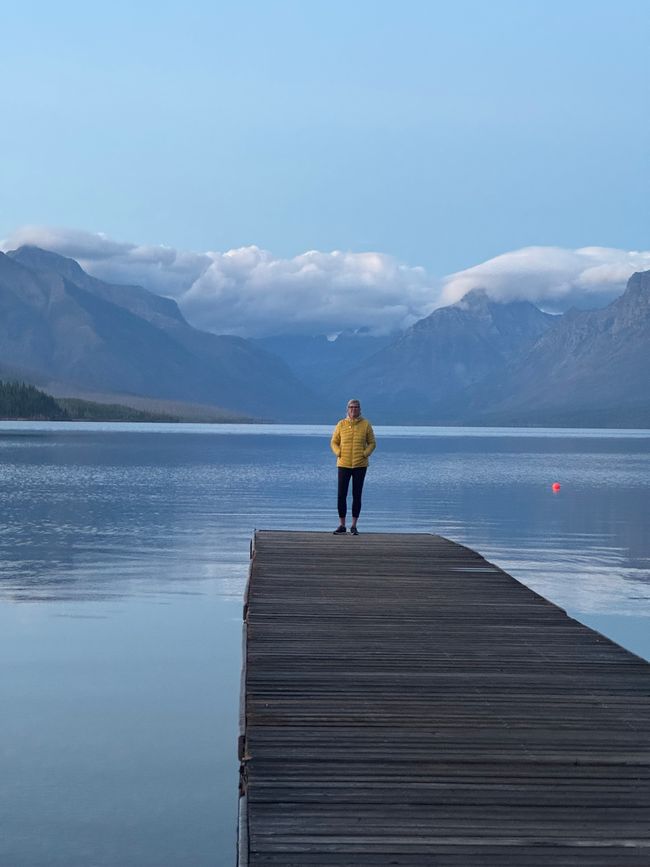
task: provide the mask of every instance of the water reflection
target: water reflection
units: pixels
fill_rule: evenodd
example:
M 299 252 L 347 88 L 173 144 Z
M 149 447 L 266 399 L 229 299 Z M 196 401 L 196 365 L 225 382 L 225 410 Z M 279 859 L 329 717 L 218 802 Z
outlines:
M 3 773 L 0 777 L 0 812 L 5 820 L 0 841 L 0 864 L 51 867 L 192 865 L 196 867 L 230 867 L 235 859 L 237 764 L 236 748 L 241 636 L 241 595 L 247 573 L 250 534 L 255 527 L 332 530 L 335 524 L 335 473 L 328 445 L 329 427 L 294 428 L 227 426 L 10 425 L 0 424 L 0 689 Z M 474 548 L 546 596 L 631 649 L 650 658 L 650 539 L 646 531 L 650 486 L 649 434 L 461 431 L 381 429 L 365 493 L 361 529 L 439 533 Z M 554 497 L 549 485 L 560 480 L 562 492 Z
M 3 430 L 0 491 L 4 519 L 0 533 L 0 593 L 6 600 L 105 599 L 194 589 L 233 597 L 241 593 L 247 570 L 248 538 L 255 527 L 329 529 L 333 521 L 333 466 L 327 443 L 328 428 L 285 426 L 142 426 L 23 425 L 20 430 Z M 393 428 L 385 431 L 368 477 L 362 526 L 367 530 L 434 531 L 467 544 L 563 606 L 584 612 L 650 613 L 650 546 L 645 529 L 650 487 L 648 433 L 592 432 L 580 439 L 575 432 L 462 431 Z M 562 492 L 553 496 L 549 485 L 560 479 Z

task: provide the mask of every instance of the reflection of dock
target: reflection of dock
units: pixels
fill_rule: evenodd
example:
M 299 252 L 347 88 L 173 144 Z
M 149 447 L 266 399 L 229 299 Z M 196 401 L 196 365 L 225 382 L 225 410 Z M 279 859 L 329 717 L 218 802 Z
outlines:
M 650 863 L 650 665 L 579 623 L 471 550 L 432 535 L 379 534 L 339 537 L 324 533 L 257 532 L 245 613 L 246 651 L 242 711 L 239 867 L 340 867 L 517 865 L 613 865 Z

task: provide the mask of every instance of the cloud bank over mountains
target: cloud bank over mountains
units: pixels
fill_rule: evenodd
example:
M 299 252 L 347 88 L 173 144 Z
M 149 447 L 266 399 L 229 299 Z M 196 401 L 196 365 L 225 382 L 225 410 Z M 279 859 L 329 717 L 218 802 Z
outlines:
M 562 312 L 573 306 L 589 309 L 604 306 L 622 293 L 632 272 L 650 269 L 650 251 L 639 252 L 600 247 L 589 247 L 572 250 L 563 248 L 535 246 L 506 253 L 449 276 L 444 282 L 440 303 L 449 304 L 458 301 L 473 288 L 484 288 L 494 301 L 527 300 L 549 312 Z
M 404 265 L 389 255 L 375 252 L 309 251 L 291 258 L 279 258 L 255 245 L 222 252 L 183 251 L 168 247 L 114 241 L 103 234 L 74 230 L 30 226 L 19 229 L 0 244 L 0 249 L 6 251 L 29 243 L 76 259 L 87 272 L 110 282 L 141 285 L 154 292 L 174 298 L 192 326 L 218 333 L 253 337 L 283 333 L 322 334 L 363 327 L 379 334 L 404 328 L 441 306 L 457 301 L 470 289 L 483 287 L 494 300 L 529 300 L 546 310 L 560 312 L 571 306 L 600 307 L 622 293 L 632 272 L 650 269 L 650 253 L 595 247 L 573 250 L 556 247 L 529 247 L 504 254 L 441 279 L 428 274 L 422 267 Z

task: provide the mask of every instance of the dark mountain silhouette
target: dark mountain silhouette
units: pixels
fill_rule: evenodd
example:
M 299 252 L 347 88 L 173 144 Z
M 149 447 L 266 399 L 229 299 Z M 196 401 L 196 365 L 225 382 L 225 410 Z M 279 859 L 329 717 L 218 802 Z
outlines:
M 210 334 L 190 327 L 174 301 L 157 296 L 140 287 L 111 285 L 90 276 L 73 260 L 33 247 L 23 247 L 0 257 L 0 369 L 31 369 L 41 385 L 53 380 L 61 394 L 61 383 L 68 383 L 78 389 L 110 394 L 116 392 L 215 405 L 258 416 L 291 418 L 315 412 L 317 405 L 306 388 L 281 360 L 244 339 Z

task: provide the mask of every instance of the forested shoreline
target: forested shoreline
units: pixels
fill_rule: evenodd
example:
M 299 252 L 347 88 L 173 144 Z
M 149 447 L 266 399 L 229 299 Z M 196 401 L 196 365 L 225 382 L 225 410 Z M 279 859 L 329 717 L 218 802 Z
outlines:
M 0 380 L 0 419 L 9 420 L 54 421 L 122 421 L 145 422 L 177 422 L 180 418 L 168 414 L 148 412 L 119 404 L 106 404 L 74 398 L 56 398 L 30 384 L 24 382 Z
M 52 396 L 24 382 L 6 381 L 0 380 L 0 418 L 7 419 L 46 420 L 69 420 L 69 415 Z

